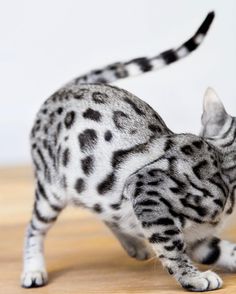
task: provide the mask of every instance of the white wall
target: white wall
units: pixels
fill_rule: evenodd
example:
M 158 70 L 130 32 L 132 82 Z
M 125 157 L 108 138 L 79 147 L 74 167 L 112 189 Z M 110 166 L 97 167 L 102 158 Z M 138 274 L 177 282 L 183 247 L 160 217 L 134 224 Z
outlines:
M 26 163 L 30 162 L 28 135 L 36 112 L 43 101 L 55 90 L 72 78 L 94 68 L 116 61 L 142 56 L 152 56 L 169 47 L 178 45 L 192 34 L 201 23 L 208 11 L 214 9 L 217 16 L 210 32 L 202 47 L 188 58 L 160 72 L 155 72 L 131 79 L 119 81 L 117 85 L 130 91 L 146 101 L 158 111 L 171 129 L 177 132 L 192 132 L 197 133 L 200 127 L 200 119 L 203 92 L 208 85 L 215 87 L 223 100 L 229 112 L 236 115 L 236 83 L 235 79 L 236 67 L 236 20 L 235 16 L 236 0 L 200 0 L 196 1 L 182 0 L 121 0 L 117 1 L 103 0 L 42 0 L 38 1 L 26 0 L 9 0 L 0 2 L 0 92 L 0 164 L 13 164 Z

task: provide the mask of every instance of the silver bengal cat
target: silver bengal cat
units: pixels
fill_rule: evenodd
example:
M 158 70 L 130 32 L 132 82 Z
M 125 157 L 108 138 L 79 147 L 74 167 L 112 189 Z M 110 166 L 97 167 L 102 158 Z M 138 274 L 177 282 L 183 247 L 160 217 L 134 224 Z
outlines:
M 153 58 L 139 58 L 123 63 L 116 63 L 73 80 L 50 97 L 43 105 L 38 113 L 31 135 L 32 156 L 35 170 L 35 199 L 32 217 L 27 229 L 24 253 L 24 267 L 21 280 L 21 285 L 25 288 L 43 286 L 47 281 L 47 274 L 44 260 L 43 245 L 46 234 L 64 208 L 70 204 L 85 207 L 95 212 L 113 232 L 129 255 L 141 260 L 147 259 L 154 253 L 160 260 L 169 273 L 185 288 L 191 291 L 206 291 L 222 287 L 222 279 L 212 271 L 201 272 L 193 265 L 192 260 L 206 264 L 211 264 L 230 270 L 236 270 L 236 245 L 220 239 L 215 236 L 225 219 L 232 213 L 235 200 L 236 178 L 236 119 L 227 114 L 220 100 L 212 89 L 208 89 L 205 95 L 202 122 L 203 128 L 200 136 L 189 134 L 175 134 L 165 124 L 161 118 L 148 104 L 126 91 L 106 84 L 125 77 L 161 68 L 184 57 L 197 48 L 203 40 L 214 17 L 213 11 L 207 17 L 193 37 L 176 49 L 167 51 Z

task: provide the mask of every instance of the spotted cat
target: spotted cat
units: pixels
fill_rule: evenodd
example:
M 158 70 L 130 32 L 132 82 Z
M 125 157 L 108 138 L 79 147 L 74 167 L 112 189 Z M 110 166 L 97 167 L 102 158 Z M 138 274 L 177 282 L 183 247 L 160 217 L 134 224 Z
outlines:
M 235 148 L 236 126 L 236 119 L 228 115 L 214 91 L 209 88 L 204 99 L 203 128 L 201 136 L 189 134 L 174 134 L 166 125 L 158 114 L 147 104 L 127 91 L 103 83 L 132 74 L 131 67 L 141 70 L 154 67 L 153 59 L 136 60 L 126 64 L 121 64 L 88 74 L 69 83 L 54 94 L 43 104 L 37 116 L 31 135 L 32 156 L 35 169 L 36 186 L 34 207 L 32 217 L 27 229 L 24 253 L 24 267 L 21 280 L 23 288 L 43 286 L 47 281 L 47 274 L 44 261 L 43 244 L 46 233 L 56 220 L 61 211 L 69 204 L 85 207 L 95 212 L 106 224 L 116 236 L 129 255 L 142 260 L 147 259 L 153 254 L 159 258 L 166 269 L 185 288 L 192 291 L 205 291 L 220 288 L 223 282 L 218 275 L 211 271 L 201 272 L 193 265 L 191 259 L 232 270 L 236 269 L 235 245 L 214 236 L 224 220 L 233 210 L 236 182 Z M 195 36 L 178 49 L 163 55 L 163 62 L 167 62 L 166 56 L 173 61 L 177 60 L 178 52 L 188 52 L 197 47 L 207 31 L 215 14 L 210 13 Z

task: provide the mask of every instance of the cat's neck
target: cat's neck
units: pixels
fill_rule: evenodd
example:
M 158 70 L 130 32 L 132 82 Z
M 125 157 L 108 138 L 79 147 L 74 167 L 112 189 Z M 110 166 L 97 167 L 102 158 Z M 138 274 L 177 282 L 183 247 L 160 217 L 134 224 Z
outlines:
M 204 138 L 205 141 L 214 148 L 215 154 L 217 154 L 218 158 L 219 172 L 227 185 L 228 189 L 228 193 L 229 201 L 231 204 L 226 210 L 226 214 L 231 214 L 233 211 L 235 206 L 236 198 L 236 151 L 234 147 L 234 146 L 229 145 L 231 146 L 223 147 L 228 144 L 229 140 L 229 138 L 227 137 L 219 136 L 216 138 Z

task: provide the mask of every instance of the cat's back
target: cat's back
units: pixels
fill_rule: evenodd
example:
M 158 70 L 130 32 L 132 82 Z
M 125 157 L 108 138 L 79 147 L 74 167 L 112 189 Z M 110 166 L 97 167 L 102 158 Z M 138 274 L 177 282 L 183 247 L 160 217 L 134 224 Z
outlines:
M 110 85 L 100 84 L 82 84 L 82 85 L 66 87 L 62 88 L 45 101 L 38 114 L 31 134 L 33 141 L 44 138 L 52 140 L 53 137 L 56 144 L 63 134 L 66 139 L 70 133 L 79 133 L 84 132 L 92 136 L 96 136 L 103 137 L 106 142 L 111 142 L 115 140 L 118 145 L 121 141 L 128 146 L 146 141 L 152 137 L 157 137 L 170 132 L 158 114 L 146 103 L 129 92 Z
M 66 187 L 71 199 L 77 199 L 79 194 L 82 198 L 83 193 L 93 195 L 92 205 L 95 198 L 108 193 L 115 194 L 120 197 L 127 176 L 154 158 L 159 151 L 154 154 L 150 149 L 155 139 L 170 132 L 162 120 L 150 106 L 127 91 L 111 86 L 100 84 L 85 84 L 78 86 L 64 87 L 49 98 L 40 109 L 31 134 L 32 152 L 33 159 L 37 168 L 36 163 L 40 162 L 39 171 L 44 171 L 50 181 L 61 183 Z

